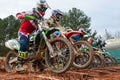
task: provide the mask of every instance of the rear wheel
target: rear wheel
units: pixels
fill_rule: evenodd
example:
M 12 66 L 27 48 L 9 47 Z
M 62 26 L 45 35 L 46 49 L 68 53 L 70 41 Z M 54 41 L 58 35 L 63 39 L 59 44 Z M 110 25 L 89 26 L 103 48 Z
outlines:
M 17 51 L 13 50 L 11 50 L 11 52 L 10 50 L 6 56 L 5 63 L 5 68 L 6 72 L 13 72 L 13 73 L 17 72 L 16 69 L 17 64 L 18 66 L 17 57 Z M 30 71 L 31 67 L 31 63 L 27 61 L 22 61 L 22 66 L 25 70 L 23 71 Z M 20 72 L 21 72 L 21 71 L 20 70 Z
M 83 69 L 88 68 L 88 66 L 92 63 L 93 59 L 93 48 L 92 47 L 88 42 L 84 41 L 77 41 L 79 42 L 75 42 L 74 47 L 74 48 L 77 52 L 79 54 L 75 55 L 75 56 L 74 60 L 73 65 L 75 68 Z
M 55 38 L 50 40 L 51 45 L 54 50 L 54 52 L 55 56 L 53 57 L 51 57 L 48 48 L 45 54 L 45 60 L 48 67 L 52 72 L 58 73 L 62 73 L 68 70 L 73 62 L 74 54 L 72 53 L 72 49 L 70 43 L 65 39 L 58 37 L 60 38 Z
M 6 56 L 5 63 L 5 70 L 8 72 L 15 72 L 16 71 L 15 68 L 17 64 L 16 65 L 17 57 L 17 53 L 16 52 L 11 50 L 11 52 L 10 50 Z

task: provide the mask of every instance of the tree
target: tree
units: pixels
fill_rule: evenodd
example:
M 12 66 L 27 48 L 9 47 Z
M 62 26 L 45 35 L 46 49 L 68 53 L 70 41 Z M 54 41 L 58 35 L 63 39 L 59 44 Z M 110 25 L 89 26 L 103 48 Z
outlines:
M 112 39 L 113 38 L 112 34 L 107 31 L 107 29 L 105 29 L 105 35 L 104 36 L 106 40 L 108 39 Z
M 18 29 L 20 24 L 20 21 L 13 16 L 11 14 L 10 16 L 4 19 L 4 21 L 5 21 L 7 25 L 5 30 L 7 35 L 6 38 L 6 40 L 13 38 L 16 38 L 17 36 Z
M 16 19 L 13 15 L 12 15 L 8 16 L 9 17 L 2 19 L 4 20 L 0 19 L 0 54 L 1 52 L 4 53 L 0 55 L 3 55 L 7 50 L 4 45 L 5 44 L 5 40 L 6 41 L 13 38 L 17 38 L 17 34 L 20 22 L 20 21 Z
M 61 22 L 62 26 L 67 27 L 69 27 L 73 29 L 73 30 L 77 30 L 81 28 L 85 28 L 84 29 L 87 33 L 91 33 L 89 34 L 93 35 L 96 35 L 96 32 L 95 32 L 92 34 L 91 30 L 92 29 L 88 29 L 90 28 L 90 24 L 91 18 L 89 17 L 85 14 L 84 13 L 84 12 L 79 9 L 75 8 L 72 8 L 72 10 L 69 10 L 68 13 L 66 11 L 65 14 L 62 18 L 60 22 Z

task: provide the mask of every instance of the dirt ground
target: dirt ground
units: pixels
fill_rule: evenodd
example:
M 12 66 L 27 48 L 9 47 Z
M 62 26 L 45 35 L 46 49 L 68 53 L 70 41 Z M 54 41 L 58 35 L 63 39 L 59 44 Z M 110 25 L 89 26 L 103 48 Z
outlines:
M 56 74 L 47 70 L 46 70 L 42 72 L 33 73 L 31 72 L 25 72 L 24 74 L 22 73 L 7 73 L 4 69 L 4 60 L 0 60 L 1 65 L 0 66 L 0 80 L 120 80 L 120 66 L 116 66 L 103 68 L 96 69 L 92 69 L 76 70 L 70 70 L 65 73 L 61 74 Z

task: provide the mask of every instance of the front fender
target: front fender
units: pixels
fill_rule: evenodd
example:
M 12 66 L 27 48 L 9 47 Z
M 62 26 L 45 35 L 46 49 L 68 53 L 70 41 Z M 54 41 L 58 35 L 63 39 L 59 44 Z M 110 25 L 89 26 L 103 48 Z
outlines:
M 5 46 L 11 50 L 19 50 L 20 49 L 20 45 L 18 40 L 16 39 L 13 39 L 9 40 L 5 42 Z

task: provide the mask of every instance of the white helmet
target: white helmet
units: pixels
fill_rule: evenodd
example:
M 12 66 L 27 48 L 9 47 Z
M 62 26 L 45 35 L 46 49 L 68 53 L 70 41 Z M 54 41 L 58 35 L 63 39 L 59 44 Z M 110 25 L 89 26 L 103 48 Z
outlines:
M 87 33 L 84 28 L 80 28 L 78 31 L 85 33 Z

